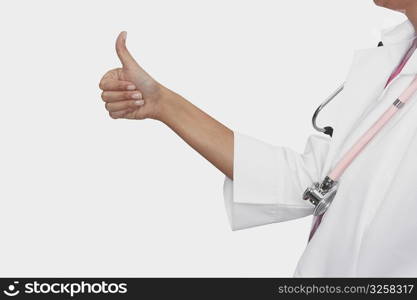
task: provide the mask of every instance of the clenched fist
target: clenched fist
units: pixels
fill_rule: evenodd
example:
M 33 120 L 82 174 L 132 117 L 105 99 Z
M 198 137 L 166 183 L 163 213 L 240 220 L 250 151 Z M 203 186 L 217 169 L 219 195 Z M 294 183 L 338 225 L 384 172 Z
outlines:
M 105 107 L 109 112 L 110 116 L 115 119 L 121 118 L 130 119 L 141 119 L 150 118 L 157 119 L 159 110 L 164 93 L 168 93 L 169 90 L 164 87 L 155 80 L 147 73 L 143 70 L 129 52 L 126 46 L 126 32 L 121 32 L 116 41 L 116 52 L 122 64 L 122 68 L 119 68 L 108 71 L 102 78 L 99 85 L 100 89 L 103 90 L 101 97 L 105 103 Z

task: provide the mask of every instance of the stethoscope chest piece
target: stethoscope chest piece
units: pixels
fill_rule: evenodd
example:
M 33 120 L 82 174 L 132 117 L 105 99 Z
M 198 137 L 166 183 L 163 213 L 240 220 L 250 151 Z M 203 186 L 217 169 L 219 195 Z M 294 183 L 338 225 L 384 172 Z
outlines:
M 318 182 L 313 183 L 312 186 L 308 187 L 303 194 L 303 200 L 307 200 L 315 206 L 313 214 L 315 216 L 319 216 L 325 213 L 329 207 L 333 200 L 336 194 L 337 190 L 337 182 L 333 180 L 326 176 L 326 177 L 320 185 Z
M 319 216 L 325 213 L 330 206 L 336 194 L 336 189 L 329 191 L 325 196 L 316 206 L 313 213 L 314 216 Z

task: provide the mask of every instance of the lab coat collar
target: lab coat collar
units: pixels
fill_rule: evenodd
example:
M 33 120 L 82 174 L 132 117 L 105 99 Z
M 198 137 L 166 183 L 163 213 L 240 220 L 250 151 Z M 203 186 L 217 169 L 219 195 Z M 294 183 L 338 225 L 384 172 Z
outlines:
M 397 66 L 400 62 L 406 52 L 412 44 L 413 41 L 417 36 L 413 25 L 409 19 L 407 19 L 401 23 L 396 25 L 382 30 L 381 33 L 381 39 L 385 47 L 387 48 L 390 59 L 393 65 Z M 416 50 L 410 58 L 407 63 L 401 71 L 400 75 L 404 75 L 417 74 L 417 55 Z
M 405 21 L 401 23 L 381 30 L 381 39 L 384 45 L 388 45 L 397 43 L 406 42 L 413 39 L 415 36 L 416 38 L 416 33 L 413 25 L 409 19 L 406 19 Z

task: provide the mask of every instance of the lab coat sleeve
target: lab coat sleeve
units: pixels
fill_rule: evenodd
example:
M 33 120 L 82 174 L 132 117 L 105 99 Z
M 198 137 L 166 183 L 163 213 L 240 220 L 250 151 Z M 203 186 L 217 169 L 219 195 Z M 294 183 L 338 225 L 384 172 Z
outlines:
M 321 180 L 320 176 L 328 150 L 331 138 L 323 135 L 310 135 L 307 141 L 304 152 L 300 154 L 287 147 L 271 145 L 234 131 L 234 157 L 233 180 L 226 176 L 223 187 L 224 199 L 228 218 L 232 230 L 236 230 L 299 218 L 312 214 L 313 206 L 302 198 L 303 191 L 314 182 Z

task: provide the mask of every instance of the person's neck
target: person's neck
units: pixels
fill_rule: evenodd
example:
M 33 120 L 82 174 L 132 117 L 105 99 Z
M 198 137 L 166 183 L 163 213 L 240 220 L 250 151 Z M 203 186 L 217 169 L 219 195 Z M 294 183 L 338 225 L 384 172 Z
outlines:
M 417 1 L 414 1 L 412 6 L 406 10 L 405 14 L 410 21 L 413 25 L 416 33 L 417 33 Z

